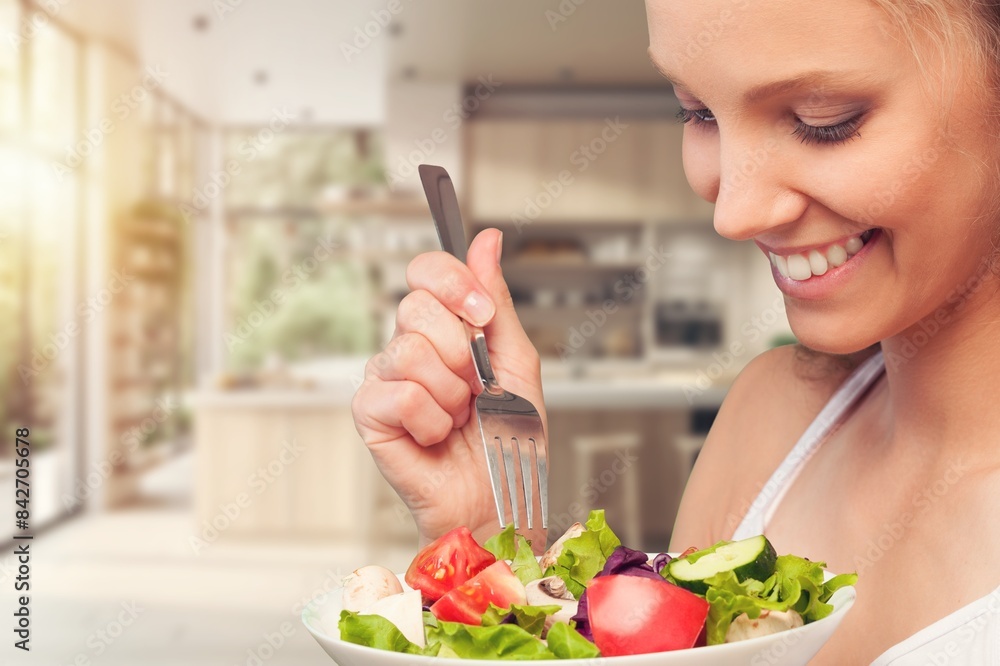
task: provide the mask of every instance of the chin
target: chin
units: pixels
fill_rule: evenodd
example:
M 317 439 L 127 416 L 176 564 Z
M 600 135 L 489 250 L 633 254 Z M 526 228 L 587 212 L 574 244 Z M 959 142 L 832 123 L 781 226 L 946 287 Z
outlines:
M 856 324 L 848 323 L 841 326 L 833 325 L 813 316 L 807 321 L 797 321 L 793 316 L 788 319 L 793 333 L 800 344 L 816 352 L 838 355 L 844 355 L 853 354 L 864 350 L 879 342 L 880 338 L 870 335 L 865 335 L 859 332 Z

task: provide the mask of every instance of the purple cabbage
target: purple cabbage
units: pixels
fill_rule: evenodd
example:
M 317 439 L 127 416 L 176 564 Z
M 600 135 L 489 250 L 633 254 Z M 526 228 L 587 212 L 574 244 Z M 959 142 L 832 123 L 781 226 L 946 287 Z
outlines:
M 658 569 L 654 566 L 650 566 L 647 555 L 643 552 L 631 549 L 624 546 L 618 546 L 608 558 L 602 570 L 594 577 L 617 574 L 664 580 L 662 576 L 658 573 L 669 560 L 669 556 L 665 554 L 658 555 L 654 561 L 654 565 L 663 557 L 668 558 L 660 564 Z M 593 642 L 593 635 L 589 624 L 587 594 L 585 589 L 578 602 L 578 612 L 572 619 L 576 624 L 576 629 L 581 635 Z
M 664 568 L 672 559 L 670 555 L 666 553 L 659 553 L 654 559 L 652 563 L 652 567 L 654 571 L 662 576 L 662 572 Z

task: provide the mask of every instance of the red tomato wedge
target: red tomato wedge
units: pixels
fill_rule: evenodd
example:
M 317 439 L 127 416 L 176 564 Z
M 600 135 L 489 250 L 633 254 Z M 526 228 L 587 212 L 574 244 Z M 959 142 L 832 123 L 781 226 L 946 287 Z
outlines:
M 425 597 L 433 601 L 437 600 L 453 589 L 464 583 L 495 562 L 495 556 L 476 542 L 468 528 L 460 527 L 447 533 L 420 550 L 405 573 L 405 582 L 414 589 L 420 590 Z
M 705 599 L 666 581 L 626 575 L 609 575 L 594 578 L 587 589 L 588 616 L 595 643 L 603 656 L 612 656 L 642 654 L 690 648 L 694 646 L 704 628 L 710 605 Z
M 482 616 L 491 603 L 501 608 L 508 608 L 513 604 L 526 605 L 526 593 L 524 587 L 505 561 L 497 561 L 460 586 L 449 592 L 430 607 L 431 613 L 440 620 L 480 626 Z

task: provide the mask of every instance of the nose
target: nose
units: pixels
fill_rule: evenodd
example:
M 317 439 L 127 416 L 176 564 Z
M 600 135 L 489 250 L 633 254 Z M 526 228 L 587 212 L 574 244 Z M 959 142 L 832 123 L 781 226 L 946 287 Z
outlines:
M 808 205 L 807 197 L 795 189 L 792 176 L 794 167 L 781 159 L 778 142 L 773 139 L 756 144 L 728 140 L 720 136 L 719 180 L 714 215 L 714 227 L 720 235 L 733 240 L 748 240 L 774 228 L 794 222 L 802 217 Z

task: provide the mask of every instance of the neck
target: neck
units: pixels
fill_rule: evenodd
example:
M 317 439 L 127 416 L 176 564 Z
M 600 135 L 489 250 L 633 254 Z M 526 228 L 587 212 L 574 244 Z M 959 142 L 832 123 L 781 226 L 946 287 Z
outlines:
M 988 452 L 993 449 L 1000 429 L 1000 414 L 996 408 L 1000 392 L 1000 281 L 991 272 L 977 274 L 977 279 L 951 295 L 946 304 L 906 331 L 882 342 L 887 374 L 891 442 L 906 445 L 919 442 L 928 444 L 943 454 L 954 456 L 959 448 L 964 452 Z

